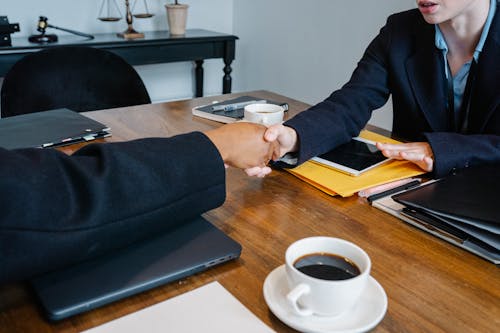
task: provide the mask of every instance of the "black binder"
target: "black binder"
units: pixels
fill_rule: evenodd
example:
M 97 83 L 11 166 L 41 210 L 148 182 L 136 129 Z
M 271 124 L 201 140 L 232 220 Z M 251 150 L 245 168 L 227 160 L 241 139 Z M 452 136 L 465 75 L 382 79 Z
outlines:
M 110 129 L 105 125 L 66 108 L 52 110 L 39 112 L 4 118 L 0 118 L 0 147 L 7 149 L 30 148 L 42 148 L 59 146 L 71 144 L 83 141 L 89 141 L 98 138 L 110 136 Z
M 491 164 L 463 169 L 455 174 L 419 187 L 397 194 L 392 197 L 395 201 L 405 206 L 402 213 L 412 218 L 423 222 L 452 235 L 464 242 L 471 242 L 488 253 L 498 261 L 500 257 L 500 204 L 498 192 L 500 188 L 500 164 Z

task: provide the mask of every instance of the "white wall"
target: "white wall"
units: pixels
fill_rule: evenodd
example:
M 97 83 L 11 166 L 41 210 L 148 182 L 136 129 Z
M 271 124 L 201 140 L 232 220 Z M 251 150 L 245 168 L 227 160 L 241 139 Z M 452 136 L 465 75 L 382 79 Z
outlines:
M 237 48 L 234 82 L 235 90 L 267 89 L 313 104 L 323 100 L 333 91 L 341 87 L 348 79 L 367 45 L 383 25 L 388 14 L 415 7 L 415 0 L 351 0 L 347 1 L 337 0 L 263 0 L 241 1 L 235 0 L 234 5 L 234 34 L 240 37 Z M 390 129 L 392 122 L 391 108 L 389 104 L 383 111 L 375 113 L 371 123 Z
M 0 15 L 7 15 L 11 23 L 20 23 L 21 31 L 12 35 L 12 37 L 26 37 L 36 32 L 36 24 L 40 15 L 47 16 L 50 24 L 57 26 L 88 33 L 120 32 L 126 29 L 125 18 L 117 22 L 102 22 L 97 19 L 101 5 L 103 0 L 70 1 L 66 0 L 23 0 L 19 1 L 5 0 L 0 0 Z M 157 101 L 186 98 L 191 98 L 194 94 L 193 64 L 189 62 L 137 66 L 136 68 L 143 79 L 153 101 Z M 183 2 L 190 4 L 187 28 L 198 28 L 231 34 L 233 29 L 233 0 L 187 0 Z M 174 1 L 167 0 L 147 0 L 149 11 L 156 15 L 150 19 L 134 19 L 133 26 L 137 31 L 168 30 L 164 4 Z M 221 59 L 206 60 L 204 64 L 205 74 L 204 91 L 206 95 L 220 94 L 222 90 L 223 63 Z M 125 0 L 116 0 L 123 16 L 125 15 Z M 49 28 L 48 32 L 60 35 L 67 33 Z M 143 0 L 138 0 L 136 7 L 139 10 Z M 135 0 L 129 0 L 132 6 Z

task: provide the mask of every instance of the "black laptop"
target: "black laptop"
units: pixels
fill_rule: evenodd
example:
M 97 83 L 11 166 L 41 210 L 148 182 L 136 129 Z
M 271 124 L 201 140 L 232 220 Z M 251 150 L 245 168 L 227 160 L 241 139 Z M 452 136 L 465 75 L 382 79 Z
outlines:
M 31 283 L 48 318 L 52 320 L 59 320 L 109 303 L 140 292 L 183 278 L 204 270 L 208 268 L 239 257 L 241 252 L 241 246 L 236 242 L 203 218 L 199 217 L 193 221 L 187 222 L 164 234 L 96 259 L 90 260 L 62 270 L 49 273 L 33 279 Z

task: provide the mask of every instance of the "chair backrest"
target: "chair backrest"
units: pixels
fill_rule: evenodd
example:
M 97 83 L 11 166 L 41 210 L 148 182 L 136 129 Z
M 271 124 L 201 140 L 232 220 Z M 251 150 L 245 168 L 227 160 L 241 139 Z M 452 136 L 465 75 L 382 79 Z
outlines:
M 5 117 L 65 107 L 78 112 L 119 107 L 142 104 L 147 104 L 151 102 L 149 95 L 142 80 L 133 67 L 118 55 L 105 50 L 88 47 L 53 47 L 25 56 L 14 65 L 5 76 L 1 91 L 1 116 Z

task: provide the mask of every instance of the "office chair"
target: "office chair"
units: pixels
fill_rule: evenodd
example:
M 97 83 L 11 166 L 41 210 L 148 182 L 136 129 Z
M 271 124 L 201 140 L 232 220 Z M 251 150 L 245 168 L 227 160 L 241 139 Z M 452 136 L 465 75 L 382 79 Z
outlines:
M 120 107 L 142 104 L 150 104 L 151 100 L 142 80 L 133 67 L 117 55 L 105 50 L 88 47 L 53 47 L 28 55 L 17 62 L 5 76 L 1 90 L 1 116 L 5 117 L 65 107 L 78 112 Z

